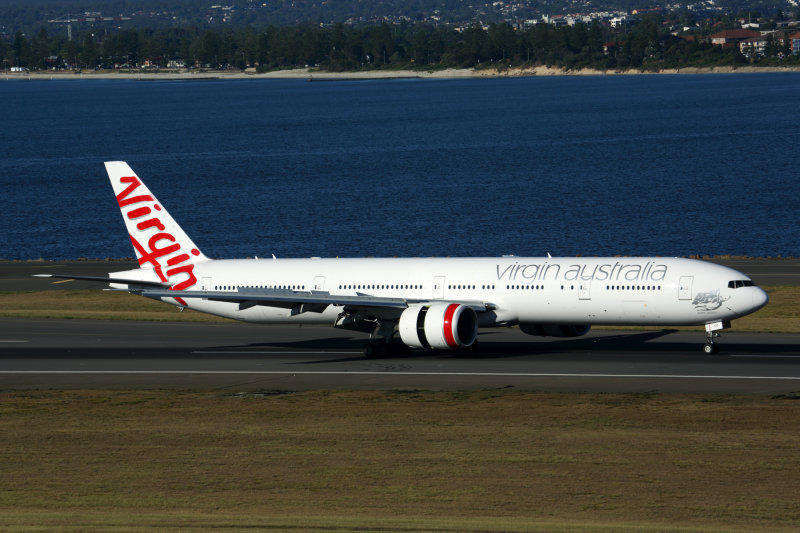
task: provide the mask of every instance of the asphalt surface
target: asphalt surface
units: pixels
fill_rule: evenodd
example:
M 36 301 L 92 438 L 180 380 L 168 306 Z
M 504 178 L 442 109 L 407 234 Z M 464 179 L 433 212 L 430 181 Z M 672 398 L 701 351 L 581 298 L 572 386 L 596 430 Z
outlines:
M 726 333 L 721 340 L 722 354 L 706 355 L 701 352 L 704 332 L 678 332 L 671 330 L 647 332 L 600 332 L 576 339 L 541 339 L 527 336 L 515 329 L 492 330 L 479 335 L 479 348 L 468 351 L 413 352 L 406 356 L 367 360 L 361 353 L 367 338 L 331 328 L 314 327 L 103 321 L 0 319 L 0 390 L 64 388 L 93 389 L 211 389 L 241 391 L 325 389 L 398 389 L 465 390 L 508 388 L 531 390 L 599 392 L 672 392 L 691 393 L 794 394 L 800 392 L 800 335 Z
M 513 328 L 481 332 L 478 348 L 469 351 L 445 352 L 416 352 L 400 357 L 367 360 L 362 354 L 367 337 L 331 328 L 240 324 L 212 324 L 20 319 L 0 319 L 0 390 L 64 388 L 94 389 L 123 388 L 211 389 L 245 391 L 324 389 L 407 389 L 462 390 L 505 388 L 574 392 L 680 392 L 685 393 L 800 394 L 800 335 L 735 333 L 723 332 L 720 355 L 703 355 L 704 333 L 668 330 L 645 332 L 599 332 L 575 339 L 543 339 L 527 336 Z M 30 278 L 34 273 L 60 273 L 94 275 L 135 268 L 135 262 L 57 262 L 0 262 L 0 291 L 104 288 L 104 284 Z M 759 285 L 800 285 L 800 259 L 749 259 L 719 261 L 747 274 Z

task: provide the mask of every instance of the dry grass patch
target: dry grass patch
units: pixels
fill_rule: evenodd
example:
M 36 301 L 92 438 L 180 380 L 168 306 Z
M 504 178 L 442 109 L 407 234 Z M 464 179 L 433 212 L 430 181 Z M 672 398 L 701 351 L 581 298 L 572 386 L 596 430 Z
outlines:
M 244 529 L 305 520 L 308 529 L 327 527 L 370 530 L 369 525 L 394 523 L 398 529 L 451 531 L 630 529 L 733 530 L 796 530 L 800 525 L 798 433 L 800 429 L 800 402 L 787 399 L 651 395 L 591 395 L 502 392 L 313 392 L 240 396 L 184 392 L 52 392 L 0 393 L 0 460 L 4 490 L 0 494 L 0 528 L 40 524 L 38 516 L 74 515 L 78 521 L 106 513 L 133 526 L 140 516 L 184 516 L 201 521 L 188 529 L 204 529 L 203 521 Z
M 770 300 L 767 306 L 753 314 L 737 320 L 734 327 L 741 331 L 766 332 L 777 333 L 781 332 L 794 333 L 800 332 L 800 286 L 771 286 L 763 288 L 768 292 Z
M 194 322 L 226 322 L 229 320 L 189 310 L 179 313 L 176 307 L 149 299 L 132 295 L 126 292 L 101 291 L 95 290 L 10 292 L 0 293 L 0 317 L 39 318 L 118 320 L 177 321 Z

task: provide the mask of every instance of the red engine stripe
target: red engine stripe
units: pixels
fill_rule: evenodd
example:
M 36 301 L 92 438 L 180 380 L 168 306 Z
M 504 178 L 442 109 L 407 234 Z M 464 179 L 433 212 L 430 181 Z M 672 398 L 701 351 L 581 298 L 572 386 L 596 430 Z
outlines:
M 455 338 L 455 324 L 453 320 L 454 315 L 460 304 L 451 303 L 445 310 L 443 324 L 443 331 L 446 344 L 452 348 L 458 348 L 459 345 Z

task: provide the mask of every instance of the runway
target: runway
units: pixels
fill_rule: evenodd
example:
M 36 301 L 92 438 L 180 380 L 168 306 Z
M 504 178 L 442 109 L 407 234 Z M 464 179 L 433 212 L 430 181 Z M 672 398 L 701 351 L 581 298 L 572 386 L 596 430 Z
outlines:
M 407 356 L 367 360 L 361 353 L 367 337 L 329 328 L 250 325 L 59 320 L 0 319 L 0 390 L 61 389 L 210 389 L 266 393 L 310 389 L 389 389 L 467 390 L 509 388 L 572 392 L 641 392 L 722 393 L 793 395 L 800 391 L 800 335 L 724 333 L 721 355 L 702 354 L 703 332 L 652 331 L 648 332 L 612 331 L 593 332 L 578 339 L 543 339 L 527 336 L 513 328 L 481 333 L 478 349 L 462 352 L 413 352 Z
M 577 339 L 544 339 L 527 336 L 515 329 L 488 331 L 479 335 L 479 348 L 465 352 L 412 352 L 409 356 L 370 360 L 361 356 L 367 337 L 326 327 L 268 326 L 245 324 L 213 324 L 56 320 L 0 319 L 0 389 L 85 388 L 150 388 L 267 391 L 314 389 L 402 389 L 469 390 L 513 387 L 528 390 L 607 392 L 641 392 L 658 391 L 706 393 L 793 394 L 800 390 L 800 335 L 772 334 L 740 334 L 726 331 L 721 339 L 722 354 L 705 356 L 700 349 L 705 337 L 702 332 L 650 331 L 646 332 L 602 331 Z M 34 262 L 0 262 L 0 290 L 101 289 L 102 283 L 32 278 L 35 273 L 60 273 L 97 275 L 136 267 L 133 261 Z M 800 281 L 800 259 L 731 259 L 716 261 L 746 273 L 759 285 L 797 285 Z

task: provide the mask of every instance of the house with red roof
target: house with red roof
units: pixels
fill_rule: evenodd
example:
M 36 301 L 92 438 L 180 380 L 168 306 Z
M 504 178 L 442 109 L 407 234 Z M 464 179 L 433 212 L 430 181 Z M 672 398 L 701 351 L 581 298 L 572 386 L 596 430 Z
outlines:
M 716 45 L 724 47 L 732 47 L 737 46 L 744 40 L 761 36 L 760 32 L 752 30 L 739 29 L 737 30 L 725 30 L 712 35 L 710 37 L 712 45 Z

